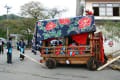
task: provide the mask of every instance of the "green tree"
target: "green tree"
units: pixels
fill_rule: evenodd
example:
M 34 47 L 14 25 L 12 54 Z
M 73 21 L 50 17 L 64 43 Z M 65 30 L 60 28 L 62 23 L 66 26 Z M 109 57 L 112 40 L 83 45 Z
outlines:
M 1 27 L 0 29 L 0 37 L 6 38 L 6 30 L 3 30 Z
M 32 39 L 35 26 L 36 19 L 32 18 L 26 18 L 22 20 L 22 22 L 23 26 L 21 26 L 20 31 L 22 35 L 23 35 L 26 40 L 27 38 L 28 45 L 29 47 L 30 43 L 30 42 Z
M 119 22 L 109 21 L 105 21 L 103 26 L 105 27 L 102 27 L 102 31 L 104 35 L 105 36 L 113 40 L 117 40 L 116 37 L 120 38 L 120 23 Z

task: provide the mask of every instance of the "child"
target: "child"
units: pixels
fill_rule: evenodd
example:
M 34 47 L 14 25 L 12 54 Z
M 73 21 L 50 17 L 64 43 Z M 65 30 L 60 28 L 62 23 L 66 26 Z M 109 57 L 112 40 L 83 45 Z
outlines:
M 20 60 L 23 61 L 24 59 L 24 55 L 21 54 L 24 54 L 24 48 L 26 47 L 25 43 L 23 39 L 22 38 L 19 44 L 20 48 L 21 55 L 20 53 Z

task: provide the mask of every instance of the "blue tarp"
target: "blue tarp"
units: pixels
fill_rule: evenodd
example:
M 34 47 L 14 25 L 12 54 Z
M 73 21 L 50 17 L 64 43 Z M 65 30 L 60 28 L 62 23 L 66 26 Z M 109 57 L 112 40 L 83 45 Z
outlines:
M 63 37 L 77 34 L 91 32 L 95 32 L 96 30 L 94 23 L 94 16 L 80 16 L 76 17 L 70 18 L 57 19 L 45 20 L 41 20 L 36 22 L 36 28 L 34 32 L 34 38 L 35 38 L 37 42 L 48 39 L 60 37 Z

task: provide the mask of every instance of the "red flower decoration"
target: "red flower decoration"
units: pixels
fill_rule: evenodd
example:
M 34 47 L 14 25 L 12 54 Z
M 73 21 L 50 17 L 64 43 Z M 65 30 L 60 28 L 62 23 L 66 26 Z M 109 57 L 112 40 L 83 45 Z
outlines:
M 42 23 L 38 22 L 38 26 L 41 26 L 41 24 Z
M 50 30 L 56 27 L 56 24 L 52 22 L 49 22 L 45 28 L 46 30 Z
M 86 26 L 90 26 L 91 22 L 91 18 L 85 17 L 79 20 L 79 28 L 81 29 L 85 27 Z
M 64 19 L 59 19 L 59 23 L 61 24 L 65 24 L 70 23 L 70 20 L 66 18 Z

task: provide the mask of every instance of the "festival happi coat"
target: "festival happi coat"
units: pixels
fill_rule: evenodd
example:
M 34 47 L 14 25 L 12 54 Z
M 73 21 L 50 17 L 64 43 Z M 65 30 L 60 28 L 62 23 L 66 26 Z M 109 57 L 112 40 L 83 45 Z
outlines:
M 94 23 L 94 16 L 80 16 L 71 18 L 55 19 L 45 20 L 40 20 L 36 22 L 36 28 L 34 32 L 34 39 L 35 37 L 37 41 L 40 41 L 53 38 L 62 37 L 73 35 L 82 33 L 93 32 L 96 30 Z

